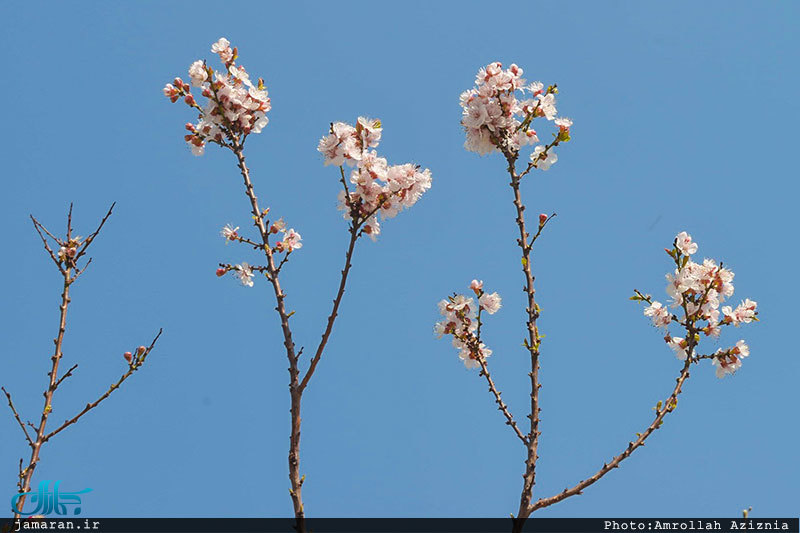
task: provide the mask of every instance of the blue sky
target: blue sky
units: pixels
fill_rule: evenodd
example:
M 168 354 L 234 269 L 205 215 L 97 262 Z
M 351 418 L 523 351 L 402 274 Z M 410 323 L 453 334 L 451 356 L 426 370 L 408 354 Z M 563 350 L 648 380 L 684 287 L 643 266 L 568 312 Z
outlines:
M 192 112 L 163 98 L 160 90 L 223 35 L 240 48 L 240 62 L 266 81 L 273 104 L 268 127 L 248 142 L 247 153 L 260 198 L 303 235 L 304 245 L 285 270 L 284 281 L 298 345 L 310 346 L 322 331 L 347 243 L 346 225 L 336 207 L 337 169 L 323 166 L 315 146 L 330 122 L 366 115 L 383 120 L 382 154 L 394 163 L 413 162 L 432 169 L 434 186 L 416 206 L 384 224 L 379 242 L 359 241 L 348 291 L 327 352 L 304 398 L 301 459 L 308 516 L 507 516 L 518 507 L 524 453 L 475 371 L 466 371 L 450 344 L 433 336 L 437 301 L 478 277 L 504 297 L 504 307 L 484 328 L 495 379 L 517 418 L 525 418 L 528 389 L 522 284 L 510 191 L 500 156 L 479 157 L 464 150 L 457 95 L 472 85 L 477 68 L 495 60 L 522 66 L 528 79 L 559 84 L 559 112 L 574 119 L 573 142 L 560 148 L 558 163 L 523 186 L 529 213 L 558 212 L 535 249 L 534 269 L 542 315 L 542 436 L 535 498 L 554 494 L 593 473 L 650 423 L 652 406 L 671 392 L 680 364 L 629 297 L 634 287 L 662 298 L 669 259 L 662 250 L 683 229 L 700 244 L 699 256 L 723 260 L 736 274 L 734 304 L 746 297 L 758 300 L 761 322 L 723 335 L 723 346 L 746 338 L 752 353 L 737 376 L 718 381 L 709 363 L 694 369 L 676 411 L 634 456 L 583 494 L 541 512 L 540 516 L 733 516 L 752 505 L 754 517 L 798 514 L 796 312 L 796 163 L 798 4 L 787 2 L 529 3 L 488 10 L 486 3 L 239 3 L 232 9 L 216 3 L 97 2 L 64 4 L 4 3 L 0 8 L 6 126 L 0 133 L 6 253 L 0 331 L 0 379 L 28 419 L 37 417 L 56 328 L 60 279 L 27 219 L 30 212 L 54 230 L 63 226 L 68 202 L 74 202 L 76 227 L 85 236 L 115 200 L 116 212 L 93 248 L 94 265 L 74 287 L 64 363 L 80 362 L 77 374 L 58 391 L 51 423 L 71 416 L 123 372 L 122 352 L 148 342 L 161 326 L 165 333 L 145 367 L 104 404 L 46 446 L 36 479 L 60 479 L 66 488 L 94 488 L 84 499 L 84 514 L 111 516 L 289 516 L 287 365 L 271 293 L 263 280 L 250 290 L 213 275 L 217 263 L 257 260 L 245 247 L 225 246 L 217 232 L 226 223 L 247 227 L 249 210 L 231 154 L 210 148 L 202 159 L 193 157 L 181 139 Z M 17 461 L 29 452 L 8 411 L 0 419 L 0 475 L 7 499 L 13 495 Z

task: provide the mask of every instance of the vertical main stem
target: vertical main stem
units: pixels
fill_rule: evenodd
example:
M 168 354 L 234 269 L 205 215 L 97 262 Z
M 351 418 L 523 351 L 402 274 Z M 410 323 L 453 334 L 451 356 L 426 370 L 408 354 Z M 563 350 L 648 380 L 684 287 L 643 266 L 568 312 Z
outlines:
M 534 277 L 531 271 L 531 263 L 530 259 L 531 245 L 526 227 L 524 214 L 525 206 L 522 202 L 520 190 L 520 178 L 514 168 L 514 160 L 509 160 L 509 172 L 511 176 L 511 184 L 514 194 L 514 203 L 517 215 L 516 221 L 518 226 L 520 235 L 518 243 L 522 251 L 522 267 L 525 277 L 525 290 L 527 297 L 527 319 L 526 324 L 528 332 L 527 345 L 531 360 L 531 371 L 529 375 L 531 382 L 531 394 L 530 431 L 528 435 L 527 454 L 523 488 L 521 494 L 520 505 L 513 531 L 521 531 L 523 523 L 532 512 L 531 503 L 533 487 L 535 483 L 535 469 L 537 458 L 538 440 L 541 433 L 539 429 L 539 416 L 540 412 L 539 403 L 539 346 L 540 338 L 536 322 L 539 314 L 535 301 Z
M 49 384 L 44 393 L 45 401 L 35 440 L 31 445 L 32 450 L 29 464 L 23 471 L 20 488 L 20 494 L 29 492 L 31 487 L 31 481 L 39 459 L 41 448 L 45 441 L 46 429 L 46 424 L 52 409 L 53 395 L 58 383 L 58 368 L 63 353 L 62 348 L 66 325 L 67 312 L 70 301 L 69 291 L 72 280 L 72 270 L 69 266 L 63 271 L 64 277 L 63 290 L 61 296 L 59 327 L 57 336 L 54 340 L 55 348 L 54 353 L 51 358 L 52 364 L 49 374 Z M 18 500 L 14 518 L 18 519 L 23 508 L 26 497 L 22 495 Z
M 302 498 L 302 487 L 303 481 L 299 472 L 299 457 L 301 422 L 301 398 L 302 392 L 299 386 L 298 356 L 296 352 L 289 323 L 289 314 L 286 310 L 285 303 L 285 294 L 282 290 L 278 278 L 272 251 L 269 241 L 269 228 L 265 226 L 264 215 L 259 207 L 243 152 L 243 147 L 238 136 L 234 135 L 232 139 L 232 150 L 237 158 L 239 168 L 244 181 L 247 196 L 250 201 L 255 225 L 258 229 L 261 236 L 267 261 L 267 270 L 276 298 L 276 310 L 280 316 L 282 333 L 284 337 L 284 344 L 289 362 L 290 382 L 289 386 L 291 399 L 290 411 L 291 419 L 290 449 L 288 454 L 289 474 L 291 486 L 290 493 L 295 513 L 297 532 L 305 533 L 305 519 Z

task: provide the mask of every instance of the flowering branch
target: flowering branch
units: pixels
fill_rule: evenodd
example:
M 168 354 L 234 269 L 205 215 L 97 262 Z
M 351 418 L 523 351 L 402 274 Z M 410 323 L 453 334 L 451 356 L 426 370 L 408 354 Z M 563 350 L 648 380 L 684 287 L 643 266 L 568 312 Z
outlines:
M 684 337 L 665 336 L 664 340 L 684 364 L 672 393 L 665 402 L 658 401 L 654 420 L 626 449 L 590 477 L 554 496 L 532 502 L 538 446 L 540 413 L 539 400 L 539 361 L 542 336 L 537 326 L 540 310 L 535 300 L 534 277 L 531 270 L 531 253 L 533 245 L 555 213 L 539 215 L 538 230 L 531 238 L 524 214 L 525 210 L 520 188 L 521 180 L 534 169 L 546 170 L 558 160 L 553 148 L 570 140 L 571 119 L 556 117 L 555 96 L 558 92 L 555 84 L 546 88 L 539 81 L 526 86 L 520 68 L 513 64 L 505 71 L 500 63 L 493 63 L 478 71 L 476 87 L 461 94 L 462 122 L 466 132 L 465 149 L 482 154 L 501 152 L 506 159 L 519 233 L 517 243 L 521 250 L 521 260 L 527 298 L 526 315 L 527 337 L 523 343 L 531 358 L 531 392 L 530 431 L 524 436 L 518 433 L 527 450 L 523 487 L 518 514 L 514 519 L 513 532 L 521 531 L 526 520 L 534 511 L 580 493 L 615 468 L 660 427 L 665 416 L 674 410 L 684 382 L 688 379 L 690 365 L 704 359 L 711 359 L 718 377 L 733 373 L 741 366 L 741 359 L 749 355 L 749 348 L 742 339 L 735 346 L 707 355 L 695 355 L 701 334 L 718 337 L 723 326 L 742 324 L 757 320 L 756 302 L 747 299 L 734 309 L 729 306 L 719 307 L 722 301 L 733 294 L 733 273 L 708 258 L 701 264 L 694 263 L 689 257 L 697 251 L 697 245 L 685 231 L 674 240 L 672 249 L 666 249 L 677 267 L 674 274 L 668 276 L 667 292 L 673 299 L 672 306 L 683 310 L 683 317 L 677 316 L 649 296 L 636 291 L 631 299 L 648 304 L 643 314 L 652 318 L 654 326 L 666 329 L 674 323 L 685 329 Z M 474 279 L 470 288 L 482 299 L 476 316 L 472 299 L 458 294 L 440 302 L 439 309 L 446 319 L 437 324 L 435 330 L 439 335 L 450 334 L 467 368 L 479 366 L 509 424 L 516 429 L 507 406 L 502 402 L 488 373 L 485 357 L 492 353 L 480 342 L 481 310 L 488 309 L 481 283 Z M 558 128 L 549 144 L 535 146 L 525 169 L 518 173 L 516 166 L 522 147 L 540 142 L 532 124 L 540 116 L 553 121 Z
M 331 124 L 329 134 L 320 141 L 318 149 L 325 157 L 325 164 L 339 165 L 343 189 L 338 202 L 349 222 L 350 237 L 338 289 L 320 341 L 305 373 L 301 376 L 298 362 L 303 349 L 296 352 L 289 320 L 294 311 L 288 313 L 285 302 L 286 294 L 279 283 L 279 274 L 292 252 L 302 247 L 301 236 L 280 219 L 272 223 L 266 218 L 270 208 L 261 210 L 244 156 L 244 145 L 250 133 L 259 133 L 268 122 L 266 115 L 272 106 L 262 79 L 253 84 L 244 68 L 236 63 L 239 51 L 224 38 L 213 44 L 211 51 L 218 54 L 225 67 L 224 71 L 216 72 L 203 61 L 195 61 L 188 70 L 192 85 L 200 88 L 208 103 L 203 107 L 199 106 L 192 95 L 190 85 L 178 77 L 164 88 L 164 93 L 173 103 L 180 99 L 199 112 L 199 123 L 185 125 L 190 134 L 184 137 L 195 155 L 202 155 L 206 144 L 213 143 L 231 150 L 236 157 L 260 242 L 240 236 L 237 227 L 225 226 L 221 233 L 226 240 L 244 243 L 265 254 L 266 266 L 252 266 L 245 262 L 235 265 L 220 262 L 217 276 L 233 271 L 244 286 L 253 286 L 254 271 L 262 273 L 273 286 L 290 372 L 291 424 L 289 461 L 290 494 L 292 499 L 298 531 L 305 532 L 305 514 L 301 491 L 306 476 L 300 476 L 299 455 L 302 396 L 320 361 L 333 329 L 344 294 L 356 242 L 365 233 L 374 240 L 379 233 L 378 214 L 386 219 L 413 205 L 430 186 L 430 172 L 409 164 L 389 167 L 385 159 L 378 157 L 374 149 L 380 140 L 382 127 L 380 121 L 360 117 L 355 126 L 338 122 Z M 343 165 L 356 167 L 349 179 L 356 189 L 349 191 Z M 280 232 L 284 237 L 272 245 L 269 237 Z
M 17 484 L 19 491 L 15 512 L 15 518 L 20 518 L 27 494 L 30 490 L 32 477 L 39 461 L 42 446 L 54 436 L 70 425 L 76 423 L 81 416 L 98 405 L 103 400 L 140 366 L 162 332 L 160 331 L 149 348 L 139 347 L 135 359 L 129 351 L 123 355 L 129 364 L 129 371 L 101 397 L 93 403 L 89 404 L 77 415 L 49 433 L 46 432 L 47 422 L 52 411 L 54 394 L 64 380 L 70 377 L 78 366 L 76 363 L 59 378 L 58 373 L 59 367 L 63 354 L 63 342 L 66 329 L 68 308 L 71 301 L 70 288 L 91 262 L 90 257 L 82 267 L 78 262 L 87 252 L 89 247 L 97 236 L 112 213 L 115 204 L 112 204 L 95 231 L 84 239 L 73 234 L 71 204 L 67 218 L 66 237 L 62 239 L 54 235 L 32 215 L 31 219 L 35 229 L 42 241 L 45 249 L 63 277 L 58 331 L 54 341 L 55 349 L 51 359 L 51 368 L 48 374 L 49 382 L 44 394 L 45 400 L 39 424 L 35 425 L 30 422 L 23 423 L 9 392 L 2 388 L 17 422 L 23 430 L 27 442 L 32 452 L 27 466 L 24 469 L 20 460 L 19 479 Z M 48 240 L 48 236 L 59 248 L 55 253 Z M 34 438 L 27 432 L 26 424 L 34 431 Z

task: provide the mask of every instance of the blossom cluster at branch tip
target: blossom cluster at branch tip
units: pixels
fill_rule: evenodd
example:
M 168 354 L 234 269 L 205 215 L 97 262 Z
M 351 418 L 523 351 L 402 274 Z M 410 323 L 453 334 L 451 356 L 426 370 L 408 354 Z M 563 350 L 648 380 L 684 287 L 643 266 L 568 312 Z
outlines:
M 644 310 L 644 315 L 650 317 L 654 326 L 667 330 L 673 322 L 684 327 L 687 333 L 685 337 L 675 337 L 668 334 L 663 339 L 680 360 L 686 360 L 691 353 L 695 359 L 699 357 L 694 351 L 702 333 L 708 337 L 719 337 L 722 326 L 729 325 L 737 326 L 757 320 L 757 302 L 746 299 L 735 308 L 719 305 L 734 294 L 734 273 L 712 259 L 704 259 L 702 263 L 694 262 L 690 257 L 698 251 L 698 246 L 686 231 L 678 234 L 673 243 L 673 248 L 665 250 L 673 259 L 677 267 L 674 272 L 666 275 L 667 284 L 666 291 L 671 299 L 670 307 L 680 311 L 679 315 L 674 315 L 665 304 L 638 293 L 632 298 L 649 304 Z M 711 356 L 703 358 L 711 358 L 718 377 L 734 373 L 741 365 L 741 359 L 749 355 L 749 347 L 741 339 L 735 346 L 726 350 L 721 349 Z
M 460 104 L 463 110 L 461 123 L 466 131 L 465 149 L 483 155 L 496 151 L 515 157 L 524 146 L 539 143 L 539 138 L 532 126 L 534 118 L 543 117 L 550 121 L 554 121 L 559 130 L 554 136 L 553 146 L 570 140 L 570 129 L 573 123 L 569 118 L 557 118 L 556 100 L 557 88 L 554 84 L 546 88 L 539 81 L 528 84 L 522 76 L 524 70 L 515 64 L 510 65 L 508 69 L 503 69 L 501 63 L 494 62 L 478 70 L 475 86 L 460 95 Z M 531 155 L 531 165 L 545 171 L 558 160 L 556 154 L 545 145 L 537 145 Z
M 211 142 L 222 145 L 236 136 L 242 138 L 252 133 L 260 133 L 269 121 L 265 114 L 271 109 L 271 102 L 261 77 L 254 85 L 243 66 L 234 63 L 238 57 L 238 49 L 230 47 L 230 42 L 223 37 L 211 46 L 211 51 L 219 56 L 224 65 L 224 70 L 214 71 L 205 61 L 199 60 L 192 63 L 188 70 L 191 85 L 178 77 L 164 87 L 163 94 L 174 103 L 182 98 L 185 103 L 199 112 L 199 121 L 195 124 L 187 123 L 185 139 L 195 155 L 203 155 L 206 143 Z M 203 108 L 197 103 L 191 91 L 193 86 L 201 90 L 201 95 L 207 99 Z
M 467 368 L 476 368 L 480 366 L 480 358 L 484 360 L 491 355 L 492 351 L 479 339 L 479 328 L 480 324 L 479 311 L 485 311 L 490 314 L 497 312 L 501 306 L 501 298 L 496 292 L 490 294 L 483 292 L 483 281 L 473 280 L 470 285 L 470 289 L 479 297 L 477 306 L 473 298 L 469 298 L 461 294 L 457 294 L 440 301 L 438 305 L 440 314 L 445 318 L 434 325 L 434 333 L 440 338 L 444 335 L 452 335 L 452 342 L 454 347 L 459 350 L 459 357 Z
M 383 220 L 394 217 L 401 211 L 414 205 L 431 186 L 432 180 L 430 171 L 414 164 L 389 165 L 386 159 L 379 156 L 376 150 L 382 135 L 381 120 L 359 117 L 355 126 L 341 122 L 332 123 L 328 134 L 319 141 L 318 150 L 324 157 L 324 164 L 339 166 L 344 174 L 344 166 L 353 167 L 349 179 L 353 189 L 345 182 L 338 198 L 338 208 L 344 212 L 344 218 L 364 225 L 362 230 L 374 240 L 380 232 L 379 213 Z
M 77 236 L 72 238 L 62 246 L 59 249 L 57 253 L 58 260 L 65 263 L 69 261 L 70 262 L 75 259 L 78 251 L 78 248 L 81 244 L 81 237 Z

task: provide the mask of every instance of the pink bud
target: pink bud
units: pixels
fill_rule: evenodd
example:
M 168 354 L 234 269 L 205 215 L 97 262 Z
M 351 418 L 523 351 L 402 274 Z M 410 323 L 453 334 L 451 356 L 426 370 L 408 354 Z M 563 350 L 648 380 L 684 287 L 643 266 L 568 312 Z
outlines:
M 539 224 L 540 226 L 544 225 L 548 218 L 548 215 L 543 213 L 539 215 Z
M 186 123 L 185 128 L 187 130 L 193 132 L 195 131 L 195 127 L 194 125 L 190 123 Z
M 227 273 L 227 269 L 221 267 L 216 270 L 216 274 L 218 277 L 222 277 L 223 276 Z
M 183 83 L 182 79 L 180 77 L 176 77 L 173 81 L 174 85 L 178 87 L 182 87 Z
M 195 101 L 193 95 L 189 94 L 188 93 L 184 99 L 185 103 L 189 105 L 194 105 L 195 103 Z
M 473 279 L 470 285 L 470 289 L 471 289 L 477 294 L 479 294 L 482 289 L 483 285 L 483 281 L 480 281 Z
M 146 351 L 147 348 L 144 346 L 139 346 L 137 349 L 137 355 L 143 355 Z
M 125 352 L 123 355 L 123 356 L 129 364 L 132 360 L 132 353 L 130 352 Z

